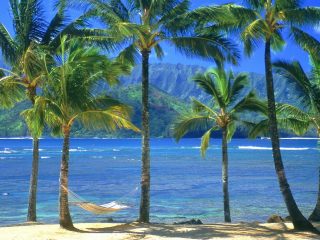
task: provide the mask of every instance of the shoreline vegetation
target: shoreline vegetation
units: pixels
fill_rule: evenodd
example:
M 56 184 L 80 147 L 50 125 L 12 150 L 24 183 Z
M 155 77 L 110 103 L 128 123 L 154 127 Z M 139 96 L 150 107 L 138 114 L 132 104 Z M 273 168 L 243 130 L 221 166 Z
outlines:
M 192 3 L 188 0 L 59 0 L 55 2 L 51 19 L 47 19 L 44 4 L 41 0 L 9 0 L 12 24 L 12 32 L 0 22 L 0 48 L 2 57 L 9 69 L 0 68 L 0 106 L 8 109 L 20 102 L 19 114 L 25 122 L 24 134 L 30 133 L 32 141 L 32 163 L 29 189 L 27 222 L 37 222 L 37 203 L 41 137 L 47 135 L 62 137 L 58 183 L 59 195 L 58 201 L 59 225 L 36 225 L 0 228 L 0 237 L 6 239 L 41 239 L 50 237 L 54 239 L 123 238 L 134 239 L 195 238 L 204 239 L 215 238 L 246 239 L 283 238 L 296 239 L 313 238 L 320 233 L 315 222 L 320 220 L 320 178 L 317 202 L 311 215 L 304 216 L 295 199 L 287 177 L 280 140 L 281 130 L 301 137 L 311 132 L 320 137 L 320 43 L 313 30 L 319 27 L 320 7 L 306 6 L 301 1 L 273 0 L 245 0 L 241 6 L 236 3 L 204 6 L 192 9 Z M 70 139 L 78 128 L 87 132 L 105 131 L 112 136 L 122 133 L 134 136 L 141 136 L 140 173 L 140 200 L 137 223 L 117 224 L 74 224 L 70 210 L 71 198 L 69 189 L 70 173 Z M 210 147 L 211 136 L 221 136 L 221 194 L 223 202 L 224 223 L 199 226 L 177 226 L 161 224 L 150 224 L 151 186 L 153 175 L 151 150 L 150 145 L 155 130 L 161 122 L 165 129 L 163 136 L 173 136 L 177 142 L 183 137 L 194 134 L 201 135 L 200 151 L 203 158 Z M 274 169 L 277 177 L 278 187 L 292 223 L 270 224 L 231 224 L 232 219 L 229 195 L 229 180 L 235 173 L 229 167 L 229 143 L 239 130 L 247 138 L 270 137 Z M 209 61 L 213 66 L 205 71 L 189 75 L 190 79 L 207 98 L 201 99 L 199 94 L 194 94 L 187 106 L 150 85 L 150 79 L 152 74 L 150 60 L 154 57 L 161 59 L 165 57 L 168 44 L 186 57 Z M 250 57 L 258 48 L 264 48 L 264 57 L 261 61 L 265 68 L 265 74 L 260 80 L 265 88 L 263 96 L 257 94 L 248 73 L 234 73 L 225 67 L 240 65 L 242 56 Z M 274 60 L 274 53 L 282 51 L 292 40 L 310 57 L 311 74 L 306 73 L 298 61 Z M 142 84 L 131 89 L 119 88 L 119 92 L 111 92 L 112 86 L 119 86 L 122 77 L 130 75 L 137 64 L 141 67 L 139 75 Z M 286 90 L 292 90 L 293 100 L 282 102 L 277 97 L 276 74 L 287 80 Z M 79 198 L 78 205 L 92 206 L 93 204 Z M 76 9 L 80 11 L 76 19 L 71 12 Z M 164 108 L 155 105 L 161 100 Z M 21 128 L 21 122 L 13 127 Z M 5 128 L 5 134 L 12 129 Z

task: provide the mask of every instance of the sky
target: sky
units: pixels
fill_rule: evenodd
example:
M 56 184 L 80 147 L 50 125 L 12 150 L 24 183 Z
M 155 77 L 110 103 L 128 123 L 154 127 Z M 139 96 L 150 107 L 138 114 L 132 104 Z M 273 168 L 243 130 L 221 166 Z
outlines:
M 182 55 L 175 50 L 174 47 L 167 45 L 164 46 L 165 52 L 165 57 L 161 61 L 156 59 L 154 54 L 151 55 L 150 62 L 153 63 L 163 62 L 164 63 L 177 63 L 195 65 L 199 65 L 207 67 L 213 67 L 214 63 L 209 61 L 205 61 L 194 58 L 187 58 Z M 261 44 L 261 48 L 257 49 L 253 55 L 249 58 L 243 55 L 242 56 L 239 66 L 228 66 L 228 68 L 238 72 L 251 72 L 264 73 L 264 61 L 263 63 L 264 55 L 264 49 Z M 310 69 L 308 57 L 299 47 L 289 40 L 288 43 L 283 51 L 279 53 L 273 53 L 272 57 L 274 61 L 278 59 L 293 60 L 299 60 L 303 66 L 307 71 Z M 8 28 L 11 33 L 12 31 L 11 18 L 9 10 L 9 0 L 0 0 L 0 22 L 5 24 L 4 25 Z M 232 2 L 238 4 L 242 4 L 242 0 L 191 0 L 191 4 L 192 8 L 209 5 L 216 4 L 221 4 L 228 3 Z M 303 2 L 305 6 L 313 6 L 320 7 L 320 0 L 306 0 L 301 2 Z M 48 12 L 48 17 L 50 20 L 52 13 L 52 6 L 53 0 L 42 1 L 46 4 Z M 320 40 L 320 25 L 319 30 L 309 29 L 307 31 Z M 239 43 L 239 49 L 242 50 L 241 42 L 236 39 L 234 39 L 236 43 Z

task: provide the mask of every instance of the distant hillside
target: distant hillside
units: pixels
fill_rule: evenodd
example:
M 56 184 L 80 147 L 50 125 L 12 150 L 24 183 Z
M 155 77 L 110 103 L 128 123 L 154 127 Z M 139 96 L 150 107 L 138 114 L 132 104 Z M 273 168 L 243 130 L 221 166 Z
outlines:
M 151 128 L 151 136 L 156 137 L 171 137 L 171 124 L 177 117 L 181 113 L 189 108 L 187 103 L 179 99 L 169 95 L 163 91 L 155 87 L 151 86 L 150 89 L 150 121 L 152 126 L 157 126 Z M 28 136 L 28 131 L 26 125 L 21 118 L 20 113 L 23 109 L 30 107 L 29 101 L 25 101 L 16 105 L 15 107 L 9 110 L 0 110 L 0 137 L 5 137 Z M 129 104 L 133 109 L 132 121 L 139 127 L 141 126 L 141 94 L 140 85 L 134 84 L 134 85 L 118 87 L 109 90 L 109 94 L 115 97 L 125 103 Z M 76 124 L 72 130 L 72 136 L 77 137 L 136 137 L 140 135 L 129 131 L 118 131 L 117 133 L 109 134 L 104 131 L 89 131 Z M 51 135 L 47 130 L 43 135 Z
M 171 124 L 177 117 L 181 112 L 185 111 L 189 108 L 188 104 L 181 100 L 175 97 L 171 96 L 163 91 L 155 87 L 151 86 L 150 89 L 150 117 L 151 131 L 151 136 L 156 137 L 171 137 Z M 139 127 L 141 127 L 141 92 L 140 85 L 132 84 L 133 85 L 118 87 L 114 88 L 109 91 L 110 95 L 129 105 L 133 108 L 132 122 Z M 104 137 L 108 136 L 119 137 L 131 137 L 140 136 L 139 134 L 128 131 L 121 130 L 116 133 L 111 134 L 107 134 L 102 131 L 90 132 L 85 130 L 78 126 L 73 130 L 73 136 L 91 136 Z
M 152 64 L 150 67 L 150 80 L 151 84 L 150 91 L 150 101 L 151 137 L 171 137 L 171 125 L 181 112 L 189 108 L 189 101 L 191 96 L 201 100 L 207 100 L 208 96 L 198 89 L 196 85 L 193 83 L 192 78 L 197 72 L 203 72 L 207 69 L 199 66 L 193 66 L 178 64 Z M 99 92 L 103 91 L 117 98 L 133 107 L 133 121 L 137 126 L 141 126 L 141 92 L 140 88 L 141 76 L 141 71 L 140 67 L 136 67 L 130 76 L 123 77 L 119 86 L 110 89 L 107 85 L 103 85 L 99 88 Z M 12 110 L 0 110 L 0 137 L 21 136 L 26 136 L 28 133 L 26 126 L 19 115 L 22 110 L 30 105 L 26 102 L 17 104 Z M 275 76 L 275 88 L 277 101 L 283 102 L 296 103 L 292 89 L 295 87 L 290 85 L 285 81 L 277 76 Z M 94 132 L 85 130 L 80 126 L 75 126 L 72 131 L 72 135 L 78 137 L 133 137 L 138 135 L 134 133 L 126 131 L 120 131 L 114 134 L 108 134 L 103 131 L 96 131 Z M 263 75 L 254 73 L 249 74 L 252 87 L 260 97 L 265 98 L 265 81 Z M 238 132 L 236 136 L 243 136 L 243 134 Z M 44 135 L 50 135 L 47 130 Z
M 206 99 L 208 97 L 192 82 L 192 77 L 198 72 L 205 72 L 206 68 L 194 65 L 172 64 L 162 63 L 164 64 L 150 64 L 150 83 L 154 86 L 171 95 L 187 101 L 189 100 L 191 96 L 195 97 L 200 100 Z M 278 102 L 295 102 L 294 97 L 292 94 L 292 86 L 275 74 L 275 92 Z M 266 97 L 265 82 L 265 78 L 263 74 L 253 73 L 248 73 L 252 89 L 254 89 L 260 97 L 264 98 Z M 133 70 L 132 75 L 122 78 L 122 85 L 139 84 L 141 80 L 141 67 L 139 66 Z

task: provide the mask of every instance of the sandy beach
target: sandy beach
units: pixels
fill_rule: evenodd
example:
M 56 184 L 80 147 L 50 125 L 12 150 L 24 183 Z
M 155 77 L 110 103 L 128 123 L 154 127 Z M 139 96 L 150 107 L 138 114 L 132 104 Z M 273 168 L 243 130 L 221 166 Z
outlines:
M 85 223 L 75 224 L 77 231 L 69 231 L 62 229 L 57 225 L 37 224 L 32 224 L 26 223 L 26 224 L 4 227 L 0 227 L 0 238 L 6 240 L 83 240 L 105 240 L 113 239 L 117 240 L 124 239 L 132 240 L 141 239 L 235 239 L 239 240 L 248 239 L 272 239 L 276 240 L 285 239 L 320 239 L 320 237 L 310 233 L 293 231 L 290 223 L 255 224 L 251 223 L 231 224 L 190 225 L 176 225 L 154 224 L 149 225 L 137 223 Z

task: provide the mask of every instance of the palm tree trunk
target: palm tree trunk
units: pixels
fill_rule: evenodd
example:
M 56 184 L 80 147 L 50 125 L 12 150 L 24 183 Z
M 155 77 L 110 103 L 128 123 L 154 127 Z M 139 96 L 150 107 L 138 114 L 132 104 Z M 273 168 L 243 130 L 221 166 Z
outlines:
M 28 208 L 27 221 L 36 222 L 37 220 L 36 208 L 37 198 L 37 189 L 38 179 L 39 159 L 39 139 L 35 137 L 33 137 L 33 156 L 31 173 L 30 180 L 29 195 Z M 33 106 L 35 103 L 36 91 L 36 87 L 29 87 L 27 91 L 30 100 Z
M 72 229 L 74 228 L 71 217 L 69 209 L 68 200 L 68 193 L 66 189 L 68 189 L 68 173 L 69 169 L 68 165 L 69 159 L 69 154 L 70 132 L 70 127 L 68 126 L 64 126 L 63 129 L 64 136 L 63 149 L 61 162 L 60 175 L 60 187 L 59 202 L 60 212 L 59 211 L 60 220 L 59 218 L 60 226 L 66 229 Z
M 231 222 L 230 205 L 229 200 L 228 181 L 228 154 L 227 135 L 227 129 L 228 128 L 224 127 L 222 129 L 222 173 L 223 191 L 224 211 L 224 216 L 225 222 Z
M 36 222 L 37 218 L 36 211 L 37 188 L 38 177 L 39 159 L 39 139 L 37 138 L 33 138 L 33 156 L 32 167 L 32 171 L 30 179 L 29 195 L 28 210 L 27 221 L 29 221 Z
M 318 187 L 318 193 L 317 202 L 315 207 L 312 213 L 309 218 L 310 221 L 319 222 L 320 220 L 320 167 L 319 169 L 319 175 L 318 182 L 319 180 Z
M 141 51 L 142 55 L 142 156 L 141 189 L 140 208 L 140 212 L 139 221 L 142 222 L 149 223 L 150 198 L 150 137 L 149 114 L 149 101 L 148 97 L 149 93 L 149 58 L 150 50 L 145 50 Z
M 271 56 L 271 48 L 270 39 L 267 39 L 265 46 L 265 66 L 266 80 L 266 84 L 268 103 L 268 110 L 270 137 L 271 137 L 273 157 L 276 173 L 277 173 L 280 190 L 283 196 L 288 212 L 292 219 L 293 224 L 295 229 L 300 230 L 307 230 L 315 232 L 317 231 L 309 221 L 303 216 L 296 203 L 291 191 L 289 184 L 287 180 L 280 150 L 280 145 L 277 124 L 275 103 L 274 88 L 272 69 Z

